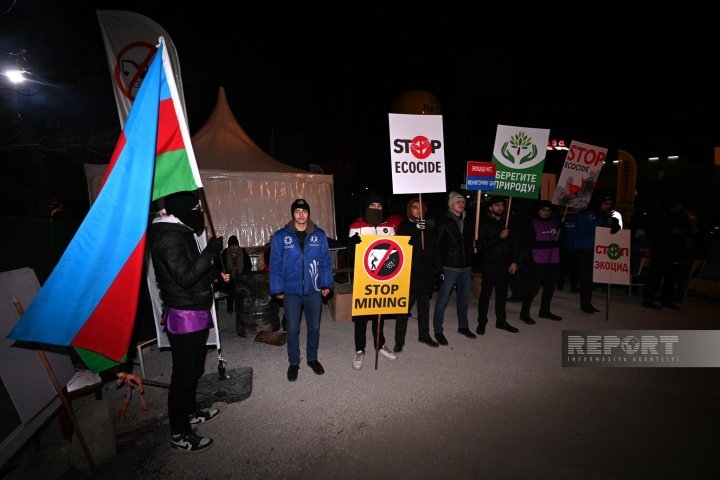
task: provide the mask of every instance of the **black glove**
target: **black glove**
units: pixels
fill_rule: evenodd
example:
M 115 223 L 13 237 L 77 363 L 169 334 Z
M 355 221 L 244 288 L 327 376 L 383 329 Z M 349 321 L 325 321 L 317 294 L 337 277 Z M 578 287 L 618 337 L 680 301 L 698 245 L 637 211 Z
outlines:
M 206 247 L 205 251 L 211 254 L 216 255 L 220 253 L 223 249 L 223 237 L 214 237 L 209 239 Z
M 611 224 L 611 234 L 614 234 L 618 232 L 621 228 L 617 219 L 612 219 Z
M 361 243 L 361 239 L 359 233 L 355 233 L 353 236 L 348 239 L 347 245 L 348 247 L 352 247 L 360 243 Z
M 421 220 L 417 222 L 416 223 L 416 228 L 420 230 L 425 230 L 426 226 L 426 222 L 425 220 Z

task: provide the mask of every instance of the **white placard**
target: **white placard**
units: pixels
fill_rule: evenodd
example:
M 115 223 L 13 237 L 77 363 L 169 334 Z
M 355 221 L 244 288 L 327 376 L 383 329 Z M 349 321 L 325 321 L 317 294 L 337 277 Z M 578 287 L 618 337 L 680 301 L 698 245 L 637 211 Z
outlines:
M 393 189 L 393 194 L 446 192 L 443 128 L 441 115 L 423 115 L 389 114 L 390 140 L 390 152 Z

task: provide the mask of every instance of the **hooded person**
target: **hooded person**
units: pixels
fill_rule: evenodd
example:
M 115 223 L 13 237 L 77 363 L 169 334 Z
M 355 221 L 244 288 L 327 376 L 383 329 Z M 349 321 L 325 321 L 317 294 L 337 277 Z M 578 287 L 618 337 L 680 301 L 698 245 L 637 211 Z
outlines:
M 310 205 L 303 199 L 296 199 L 290 207 L 292 220 L 273 234 L 271 241 L 269 278 L 270 276 L 270 294 L 279 300 L 283 300 L 287 331 L 287 349 L 289 365 L 287 372 L 288 381 L 297 381 L 300 363 L 300 346 L 299 333 L 301 319 L 304 311 L 307 334 L 307 364 L 317 376 L 324 374 L 324 369 L 318 359 L 318 353 L 322 307 L 322 298 L 329 295 L 334 285 L 331 260 L 326 233 L 310 220 Z
M 467 317 L 472 279 L 472 266 L 474 258 L 473 242 L 474 230 L 471 220 L 465 211 L 466 203 L 465 197 L 457 192 L 451 191 L 448 195 L 448 209 L 444 216 L 438 221 L 437 233 L 436 266 L 442 269 L 442 282 L 438 290 L 433 319 L 433 324 L 435 339 L 440 345 L 448 345 L 447 339 L 443 334 L 444 312 L 449 300 L 453 287 L 457 286 L 456 306 L 458 319 L 458 333 L 473 340 L 477 336 L 470 331 Z
M 352 256 L 356 245 L 362 242 L 361 235 L 395 235 L 402 219 L 399 215 L 393 215 L 386 219 L 385 203 L 381 196 L 373 193 L 364 200 L 362 215 L 350 225 L 348 247 Z M 385 338 L 383 333 L 384 325 L 384 318 L 380 318 L 380 332 L 379 343 L 377 338 L 378 324 L 378 315 L 360 315 L 353 316 L 354 328 L 355 352 L 353 363 L 353 368 L 359 370 L 362 366 L 365 354 L 366 342 L 367 322 L 372 321 L 372 333 L 375 346 L 379 346 L 378 353 L 389 360 L 396 360 L 396 356 L 385 344 Z
M 195 234 L 204 230 L 203 210 L 196 195 L 191 192 L 180 192 L 163 198 L 166 213 L 153 221 L 149 231 L 149 241 L 153 265 L 163 304 L 162 322 L 171 346 L 172 360 L 172 374 L 168 397 L 168 412 L 171 434 L 170 446 L 173 451 L 194 453 L 204 451 L 212 445 L 212 439 L 197 435 L 192 426 L 212 420 L 220 411 L 216 408 L 198 410 L 195 401 L 198 381 L 204 372 L 206 353 L 206 344 L 210 328 L 213 324 L 211 310 L 213 303 L 212 283 L 218 273 L 212 266 L 212 259 L 222 251 L 223 242 L 221 237 L 209 239 L 206 247 L 201 253 Z M 223 273 L 219 275 L 226 283 L 231 276 Z
M 181 192 L 164 197 L 164 208 L 168 215 L 172 215 L 178 219 L 185 225 L 191 228 L 196 235 L 201 235 L 204 230 L 204 213 L 201 207 L 198 199 L 196 195 L 190 192 Z
M 363 204 L 362 215 L 353 222 L 350 226 L 349 237 L 354 239 L 355 243 L 359 243 L 359 235 L 395 235 L 398 227 L 404 218 L 398 215 L 391 215 L 386 220 L 386 213 L 385 202 L 381 196 L 373 193 L 366 198 Z

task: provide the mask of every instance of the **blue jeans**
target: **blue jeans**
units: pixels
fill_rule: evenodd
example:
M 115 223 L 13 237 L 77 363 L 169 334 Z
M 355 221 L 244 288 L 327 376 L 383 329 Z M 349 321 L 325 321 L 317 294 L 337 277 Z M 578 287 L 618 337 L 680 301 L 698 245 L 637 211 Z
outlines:
M 449 299 L 453 286 L 457 283 L 457 306 L 458 328 L 468 328 L 468 319 L 467 314 L 468 310 L 471 285 L 471 271 L 461 272 L 450 270 L 443 268 L 444 280 L 440 286 L 436 300 L 433 321 L 434 332 L 438 333 L 443 332 L 444 311 Z
M 285 295 L 284 300 L 284 312 L 287 324 L 287 346 L 289 365 L 300 365 L 300 345 L 299 336 L 301 317 L 304 310 L 305 315 L 307 335 L 307 362 L 316 361 L 319 343 L 319 333 L 322 308 L 322 298 L 320 292 L 310 294 L 304 295 Z

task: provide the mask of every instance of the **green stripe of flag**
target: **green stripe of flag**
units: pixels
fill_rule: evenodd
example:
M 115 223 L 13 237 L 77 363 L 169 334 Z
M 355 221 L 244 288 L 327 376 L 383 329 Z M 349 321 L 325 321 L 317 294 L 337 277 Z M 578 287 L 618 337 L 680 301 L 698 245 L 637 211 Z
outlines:
M 159 198 L 181 191 L 193 191 L 199 188 L 195 181 L 190 165 L 186 149 L 181 149 L 160 154 L 156 158 L 155 174 L 153 188 L 152 200 L 156 200 Z

